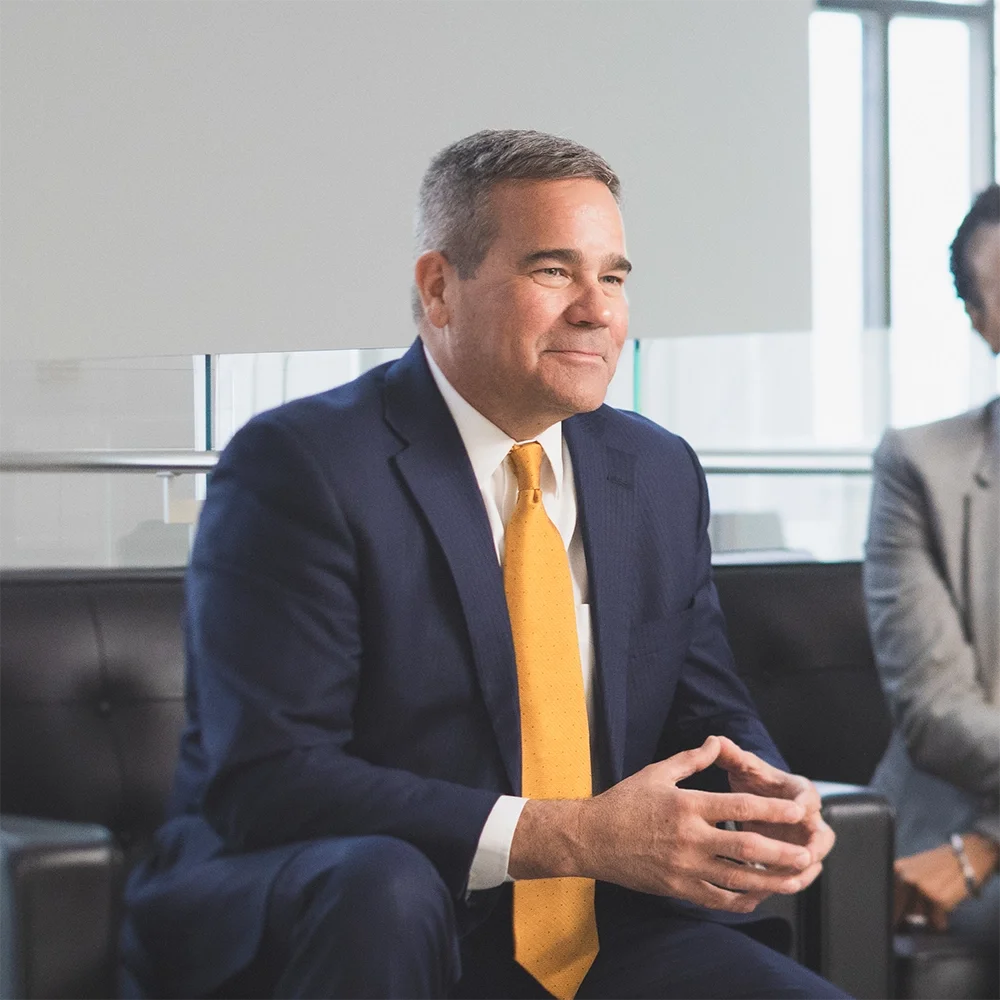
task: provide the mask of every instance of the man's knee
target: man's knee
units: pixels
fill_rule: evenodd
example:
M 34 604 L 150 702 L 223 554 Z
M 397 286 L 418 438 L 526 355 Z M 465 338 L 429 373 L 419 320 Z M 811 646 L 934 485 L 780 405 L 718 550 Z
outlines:
M 426 922 L 451 921 L 452 904 L 447 890 L 436 869 L 424 854 L 408 843 L 391 837 L 373 836 L 358 839 L 349 851 L 345 867 L 338 881 L 340 899 L 356 913 L 364 913 L 369 920 L 379 920 L 385 927 L 398 926 L 412 929 Z
M 452 904 L 446 887 L 430 860 L 415 847 L 398 839 L 382 835 L 317 841 L 301 850 L 280 873 L 275 890 L 277 908 L 284 920 L 290 906 L 313 921 L 329 918 L 342 919 L 351 926 L 380 927 L 387 932 L 394 927 L 404 927 L 411 933 L 420 927 L 432 932 L 447 932 L 453 925 Z
M 453 904 L 442 879 L 425 855 L 407 843 L 391 837 L 369 836 L 318 841 L 302 848 L 281 871 L 272 891 L 265 948 L 269 965 L 278 972 L 276 996 L 397 996 L 415 997 L 444 995 L 460 973 Z

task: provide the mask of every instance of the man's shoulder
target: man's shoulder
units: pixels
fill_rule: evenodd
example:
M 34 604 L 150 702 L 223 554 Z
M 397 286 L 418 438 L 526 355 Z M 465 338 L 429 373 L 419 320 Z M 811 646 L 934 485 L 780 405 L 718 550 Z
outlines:
M 256 414 L 236 434 L 240 434 L 267 426 L 281 429 L 296 436 L 310 436 L 315 433 L 349 435 L 379 416 L 383 409 L 383 390 L 387 371 L 394 362 L 388 362 L 364 373 L 351 381 L 314 394 L 294 399 Z
M 363 421 L 382 411 L 382 397 L 386 374 L 394 362 L 388 362 L 364 373 L 348 382 L 314 394 L 289 401 L 259 415 L 260 419 L 273 421 L 287 427 L 306 428 L 314 424 L 328 425 L 332 423 Z
M 348 475 L 356 474 L 374 452 L 390 449 L 395 441 L 383 420 L 383 386 L 391 362 L 369 371 L 348 383 L 311 395 L 289 401 L 255 415 L 235 433 L 222 454 L 217 469 L 242 469 L 244 475 L 253 467 L 283 470 L 288 473 L 308 467 L 320 467 L 328 472 L 340 468 Z
M 617 409 L 607 405 L 603 405 L 596 410 L 570 419 L 574 422 L 578 422 L 580 427 L 590 432 L 593 439 L 598 439 L 608 446 L 638 454 L 649 453 L 657 454 L 667 458 L 674 457 L 696 462 L 693 450 L 683 438 L 644 416 L 633 411 Z

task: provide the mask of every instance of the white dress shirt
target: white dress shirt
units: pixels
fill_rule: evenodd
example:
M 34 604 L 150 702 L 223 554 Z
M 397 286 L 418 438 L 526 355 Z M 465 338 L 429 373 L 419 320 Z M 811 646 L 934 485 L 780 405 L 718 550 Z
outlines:
M 541 473 L 542 501 L 548 515 L 557 528 L 567 549 L 571 572 L 581 664 L 592 746 L 594 741 L 593 692 L 593 645 L 590 616 L 587 570 L 581 535 L 578 529 L 576 496 L 570 454 L 563 439 L 561 423 L 555 423 L 536 437 L 544 452 Z M 516 442 L 470 405 L 449 383 L 428 352 L 424 349 L 431 373 L 455 422 L 469 457 L 488 517 L 499 562 L 503 564 L 505 527 L 513 511 L 517 497 L 517 479 L 507 455 Z M 468 886 L 470 891 L 492 888 L 507 880 L 510 849 L 514 832 L 526 799 L 501 795 L 486 821 L 471 865 Z

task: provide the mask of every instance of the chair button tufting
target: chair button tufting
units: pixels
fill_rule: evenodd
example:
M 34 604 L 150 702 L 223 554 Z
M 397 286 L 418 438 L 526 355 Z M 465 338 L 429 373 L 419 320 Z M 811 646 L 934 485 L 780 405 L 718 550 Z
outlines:
M 105 698 L 98 701 L 97 706 L 98 714 L 104 717 L 110 716 L 112 709 L 111 701 Z

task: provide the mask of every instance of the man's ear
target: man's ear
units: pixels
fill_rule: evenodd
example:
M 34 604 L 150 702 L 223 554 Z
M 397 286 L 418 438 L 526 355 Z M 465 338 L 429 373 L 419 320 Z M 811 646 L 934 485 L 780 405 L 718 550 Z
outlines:
M 447 283 L 455 278 L 454 272 L 446 257 L 439 251 L 433 250 L 420 255 L 415 264 L 415 286 L 423 307 L 425 319 L 434 327 L 440 329 L 446 326 L 449 320 L 449 312 L 445 297 Z

